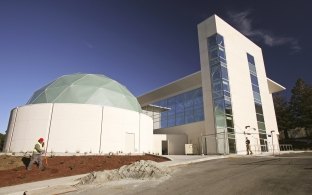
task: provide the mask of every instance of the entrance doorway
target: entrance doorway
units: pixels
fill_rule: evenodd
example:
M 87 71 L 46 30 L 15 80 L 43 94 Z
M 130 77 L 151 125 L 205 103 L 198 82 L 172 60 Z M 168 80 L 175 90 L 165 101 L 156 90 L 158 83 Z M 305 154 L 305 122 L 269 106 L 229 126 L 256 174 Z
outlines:
M 168 155 L 168 141 L 166 140 L 162 140 L 162 155 Z
M 261 151 L 264 152 L 268 152 L 268 148 L 267 139 L 263 139 L 263 144 L 261 139 L 260 141 L 261 145 Z

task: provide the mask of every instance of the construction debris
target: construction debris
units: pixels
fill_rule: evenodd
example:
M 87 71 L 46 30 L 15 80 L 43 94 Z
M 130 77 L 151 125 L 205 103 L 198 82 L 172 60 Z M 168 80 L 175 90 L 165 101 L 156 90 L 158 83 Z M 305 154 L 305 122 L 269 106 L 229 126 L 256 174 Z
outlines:
M 153 161 L 147 160 L 148 161 L 143 160 L 135 162 L 129 165 L 125 165 L 119 168 L 114 170 L 106 171 L 93 172 L 79 179 L 78 178 L 79 182 L 75 185 L 79 185 L 95 183 L 101 183 L 123 179 L 155 179 L 166 176 L 169 176 L 170 170 L 168 167 L 164 167 Z

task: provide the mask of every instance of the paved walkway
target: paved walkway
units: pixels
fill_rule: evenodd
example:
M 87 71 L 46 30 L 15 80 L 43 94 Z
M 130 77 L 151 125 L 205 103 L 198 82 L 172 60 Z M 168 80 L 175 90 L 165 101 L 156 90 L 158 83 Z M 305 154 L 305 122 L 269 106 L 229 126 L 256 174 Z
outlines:
M 25 191 L 27 195 L 42 194 L 59 194 L 68 192 L 76 190 L 71 186 L 77 183 L 76 180 L 88 174 L 78 175 L 74 176 L 52 179 L 36 182 L 28 183 L 12 186 L 4 187 L 0 188 L 0 195 L 9 195 L 7 194 L 14 195 L 22 195 Z M 235 157 L 242 157 L 242 156 L 246 157 L 246 155 L 239 155 L 236 154 L 232 155 L 176 155 L 172 155 L 164 156 L 172 160 L 171 161 L 161 162 L 160 164 L 171 167 L 172 166 L 187 164 L 205 161 L 210 160 L 226 158 Z M 271 156 L 273 153 L 265 153 L 263 154 L 259 154 L 250 156 L 250 157 L 255 156 Z M 289 151 L 281 153 L 290 153 Z

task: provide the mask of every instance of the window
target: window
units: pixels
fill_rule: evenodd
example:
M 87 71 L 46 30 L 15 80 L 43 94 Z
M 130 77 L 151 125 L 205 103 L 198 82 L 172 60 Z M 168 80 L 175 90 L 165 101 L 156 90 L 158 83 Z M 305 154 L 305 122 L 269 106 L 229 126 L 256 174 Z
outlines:
M 167 111 L 161 112 L 160 117 L 158 113 L 158 118 L 156 118 L 156 114 L 153 118 L 154 122 L 154 128 L 161 128 L 172 127 L 178 125 L 182 125 L 186 123 L 189 123 L 204 120 L 203 100 L 202 93 L 202 87 L 194 90 L 186 92 L 164 100 L 159 101 L 153 104 L 170 108 L 171 109 Z M 156 124 L 161 124 L 160 126 Z
M 265 124 L 262 122 L 257 122 L 258 124 L 258 129 L 260 129 L 265 130 L 266 128 L 265 129 Z
M 221 65 L 222 74 L 222 78 L 228 80 L 228 73 L 227 68 L 226 68 L 222 66 Z
M 223 85 L 223 89 L 226 91 L 230 92 L 229 82 L 225 80 L 222 81 Z
M 254 74 L 252 75 L 257 75 L 256 69 L 255 65 L 249 63 L 249 69 L 250 73 Z
M 255 85 L 252 84 L 252 88 L 254 92 L 260 93 L 259 87 Z
M 260 102 L 261 102 L 261 98 L 260 94 L 254 91 L 253 94 L 254 95 L 254 99 L 259 101 Z
M 257 86 L 259 86 L 257 77 L 255 75 L 251 74 L 250 73 L 252 85 L 253 84 Z
M 219 91 L 223 89 L 222 86 L 222 82 L 220 79 L 219 81 L 215 81 L 213 84 L 213 90 L 215 91 Z
M 257 121 L 264 122 L 264 118 L 262 114 L 256 114 L 257 118 Z
M 219 57 L 219 53 L 217 49 L 213 49 L 215 50 L 211 50 L 209 53 L 209 58 L 211 59 L 218 58 Z
M 247 59 L 249 63 L 254 64 L 255 64 L 254 57 L 248 53 L 247 54 Z
M 267 138 L 266 134 L 264 134 L 260 133 L 259 135 L 260 139 L 267 139 Z
M 262 105 L 260 104 L 255 103 L 255 105 L 256 113 L 263 114 Z
M 215 113 L 217 115 L 223 114 L 225 113 L 224 100 L 216 100 L 214 101 Z
M 232 132 L 229 135 L 229 144 L 230 152 L 235 152 L 235 135 L 234 124 L 232 114 L 231 97 L 228 74 L 226 58 L 226 54 L 224 46 L 224 41 L 222 35 L 216 34 L 208 38 L 208 49 L 209 49 L 208 53 L 210 58 L 209 62 L 211 73 L 212 93 L 213 95 L 214 111 L 216 126 L 217 130 L 222 130 L 223 133 L 226 128 L 228 132 Z M 217 48 L 218 52 L 218 55 L 214 53 Z M 216 64 L 216 58 L 219 60 Z M 230 141 L 231 137 L 233 139 Z
M 217 67 L 212 67 L 211 70 L 212 80 L 214 81 L 218 80 L 222 78 L 221 73 L 220 66 L 215 66 Z
M 224 58 L 222 59 L 226 59 L 226 57 L 224 49 L 225 48 L 219 47 L 219 57 Z
M 227 115 L 232 115 L 232 111 L 231 102 L 227 101 L 225 101 L 225 110 Z

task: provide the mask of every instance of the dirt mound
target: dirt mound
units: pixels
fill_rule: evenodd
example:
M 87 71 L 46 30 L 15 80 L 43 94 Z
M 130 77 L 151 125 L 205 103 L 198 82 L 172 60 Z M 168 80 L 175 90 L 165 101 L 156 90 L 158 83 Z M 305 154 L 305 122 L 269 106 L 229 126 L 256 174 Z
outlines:
M 82 177 L 77 185 L 89 184 L 94 183 L 104 183 L 108 181 L 112 181 L 117 180 L 129 178 L 134 179 L 151 179 L 158 178 L 166 176 L 168 176 L 171 170 L 167 167 L 162 166 L 158 164 L 153 161 L 147 160 L 141 160 L 136 162 L 129 165 L 125 165 L 121 167 L 118 169 L 107 171 L 93 172 L 84 177 Z
M 47 158 L 43 157 L 43 163 L 46 168 L 44 171 L 40 171 L 34 163 L 33 168 L 30 172 L 25 169 L 31 159 L 29 157 L 21 156 L 14 156 L 0 155 L 0 171 L 0 187 L 8 186 L 13 185 L 42 180 L 55 178 L 75 175 L 89 173 L 93 171 L 97 171 L 110 170 L 117 169 L 125 165 L 128 165 L 137 161 L 144 160 L 150 160 L 160 162 L 169 160 L 160 156 L 151 155 L 145 154 L 147 155 L 117 155 L 83 156 L 52 156 Z

